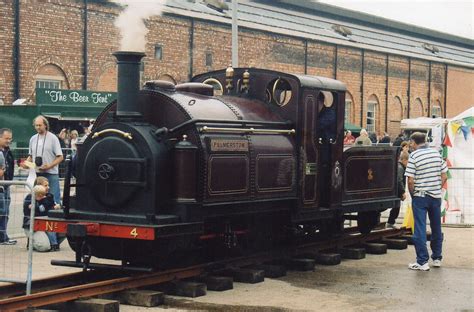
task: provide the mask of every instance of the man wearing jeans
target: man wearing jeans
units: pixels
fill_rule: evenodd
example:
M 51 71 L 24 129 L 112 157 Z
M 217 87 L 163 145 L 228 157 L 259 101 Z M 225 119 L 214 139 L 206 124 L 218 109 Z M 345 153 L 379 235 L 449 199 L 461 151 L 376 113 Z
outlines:
M 9 147 L 12 140 L 12 130 L 7 128 L 0 128 L 0 180 L 12 180 L 14 175 L 14 159 L 11 151 Z M 9 238 L 7 231 L 7 227 L 9 218 L 10 202 L 11 202 L 10 195 L 10 189 L 7 185 L 0 188 L 0 245 L 14 245 L 17 241 Z
M 443 234 L 441 231 L 441 189 L 447 179 L 447 167 L 439 152 L 428 147 L 425 140 L 426 134 L 419 132 L 414 132 L 410 138 L 410 145 L 413 150 L 409 158 L 405 174 L 408 178 L 408 188 L 412 197 L 412 204 L 414 219 L 414 228 L 413 240 L 416 252 L 416 262 L 408 264 L 408 268 L 414 270 L 428 271 L 430 267 L 428 263 L 429 259 L 428 250 L 426 244 L 426 217 L 427 213 L 430 220 L 431 232 L 431 244 L 433 267 L 441 267 Z

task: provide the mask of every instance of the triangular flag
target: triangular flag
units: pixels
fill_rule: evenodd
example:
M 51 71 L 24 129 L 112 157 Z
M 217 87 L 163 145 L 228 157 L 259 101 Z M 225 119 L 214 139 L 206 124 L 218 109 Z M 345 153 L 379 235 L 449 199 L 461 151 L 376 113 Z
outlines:
M 455 135 L 461 126 L 460 124 L 453 122 L 451 123 L 451 127 L 453 135 Z
M 450 160 L 446 158 L 446 163 L 448 168 L 452 168 L 452 164 Z
M 445 145 L 443 145 L 442 150 L 442 157 L 443 159 L 447 159 L 448 155 L 448 147 Z
M 474 116 L 470 116 L 463 119 L 463 120 L 465 124 L 465 125 L 470 127 L 474 126 Z
M 447 136 L 446 134 L 443 144 L 446 146 L 452 147 L 452 145 L 451 141 L 448 134 Z
M 467 137 L 469 133 L 469 127 L 467 126 L 461 126 L 461 130 L 464 136 L 465 140 L 467 140 Z

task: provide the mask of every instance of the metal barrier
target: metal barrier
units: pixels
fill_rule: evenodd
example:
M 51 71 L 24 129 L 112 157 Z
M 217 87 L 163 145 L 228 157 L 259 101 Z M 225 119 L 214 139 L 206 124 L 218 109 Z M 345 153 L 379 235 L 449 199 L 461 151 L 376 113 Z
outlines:
M 11 150 L 17 163 L 15 167 L 15 177 L 18 179 L 25 179 L 28 175 L 28 170 L 24 169 L 23 169 L 19 166 L 19 162 L 27 158 L 29 153 L 29 149 L 27 148 L 12 148 Z M 62 180 L 65 176 L 66 170 L 66 166 L 64 161 L 59 164 L 59 176 Z M 66 159 L 66 156 L 71 155 L 73 154 L 73 150 L 69 148 L 62 148 L 64 159 Z
M 32 193 L 32 187 L 24 181 L 14 180 L 12 181 L 0 181 L 0 187 L 4 190 L 0 195 L 0 222 L 5 222 L 6 228 L 1 234 L 7 234 L 10 240 L 17 240 L 17 244 L 4 244 L 0 245 L 0 282 L 21 283 L 26 283 L 26 295 L 31 295 L 32 270 L 33 250 L 33 229 L 35 214 L 35 209 L 31 209 L 29 228 L 24 230 L 23 227 L 23 205 L 24 199 L 27 194 L 31 194 L 31 206 L 35 207 L 35 197 Z M 22 245 L 28 241 L 32 243 L 28 243 L 27 253 L 25 254 Z M 27 231 L 27 236 L 28 240 L 25 239 L 25 230 Z
M 474 225 L 474 196 L 473 192 L 474 188 L 474 168 L 462 167 L 453 167 L 449 169 L 450 177 L 447 182 L 447 195 L 446 213 L 443 219 L 443 223 L 447 224 L 466 225 Z

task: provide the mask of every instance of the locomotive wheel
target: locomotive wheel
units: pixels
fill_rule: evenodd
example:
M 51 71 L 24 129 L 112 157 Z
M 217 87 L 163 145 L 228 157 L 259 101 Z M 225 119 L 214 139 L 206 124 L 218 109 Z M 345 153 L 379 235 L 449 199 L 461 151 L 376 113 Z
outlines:
M 367 212 L 359 212 L 358 214 L 357 225 L 359 232 L 363 234 L 367 234 L 371 232 L 380 222 L 380 212 L 376 211 L 369 211 Z

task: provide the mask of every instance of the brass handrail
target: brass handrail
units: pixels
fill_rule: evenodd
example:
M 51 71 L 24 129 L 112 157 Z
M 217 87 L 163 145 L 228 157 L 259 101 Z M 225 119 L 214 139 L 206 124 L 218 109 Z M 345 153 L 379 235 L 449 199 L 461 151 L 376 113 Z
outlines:
M 212 127 L 204 126 L 200 128 L 200 132 L 203 133 L 215 132 L 224 133 L 236 133 L 243 134 L 241 133 L 247 134 L 245 133 L 256 134 L 285 134 L 292 135 L 296 133 L 295 129 L 289 129 L 291 130 L 283 129 L 266 129 L 244 128 L 232 128 L 216 127 Z
M 125 138 L 132 140 L 132 134 L 128 132 L 124 132 L 120 130 L 116 129 L 107 129 L 97 132 L 95 132 L 92 136 L 92 138 L 95 138 L 101 136 L 102 134 L 109 133 L 115 133 L 121 135 Z

